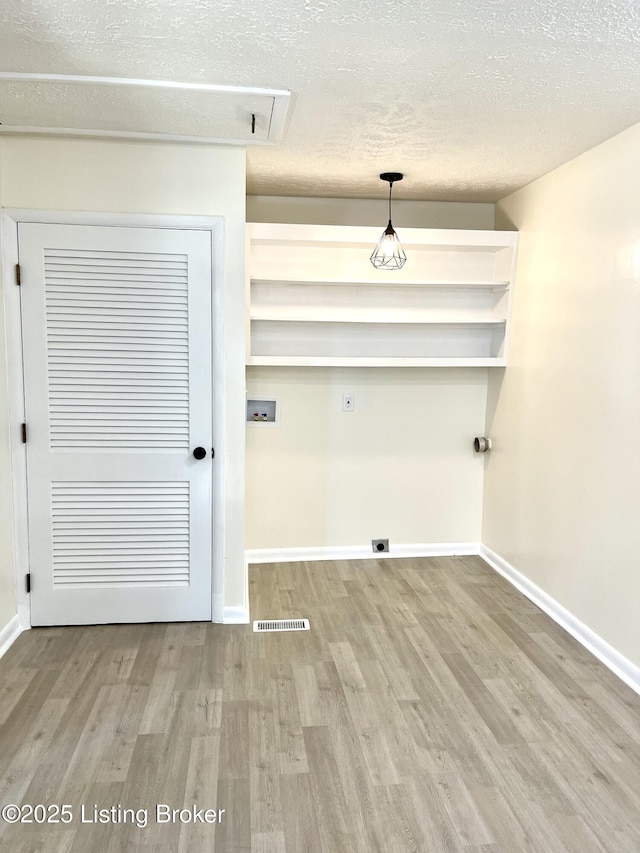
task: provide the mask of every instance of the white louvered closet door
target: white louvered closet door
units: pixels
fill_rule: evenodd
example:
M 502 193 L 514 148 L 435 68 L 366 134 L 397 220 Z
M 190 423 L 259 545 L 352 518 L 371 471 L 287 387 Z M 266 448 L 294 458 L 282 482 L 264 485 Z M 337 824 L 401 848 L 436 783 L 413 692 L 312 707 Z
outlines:
M 208 231 L 37 224 L 19 224 L 27 447 L 29 538 L 33 625 L 49 625 L 188 620 L 211 619 L 212 461 L 212 392 L 211 235 Z M 197 445 L 206 449 L 206 458 L 197 461 L 192 452 Z

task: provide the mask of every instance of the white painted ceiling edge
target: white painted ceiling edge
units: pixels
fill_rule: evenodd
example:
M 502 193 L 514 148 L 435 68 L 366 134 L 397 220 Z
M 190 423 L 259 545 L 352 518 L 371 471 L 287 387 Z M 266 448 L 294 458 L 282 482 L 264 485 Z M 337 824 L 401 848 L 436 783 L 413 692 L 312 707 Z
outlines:
M 0 10 L 0 52 L 2 67 L 16 72 L 228 84 L 249 87 L 266 83 L 292 91 L 291 106 L 280 145 L 250 147 L 247 154 L 247 190 L 254 195 L 372 198 L 385 196 L 377 175 L 384 171 L 402 171 L 406 179 L 394 189 L 394 199 L 494 202 L 640 120 L 640 4 L 607 0 L 430 0 L 426 3 L 403 0 L 322 0 L 302 4 L 289 0 L 222 0 L 213 6 L 200 0 L 136 0 L 100 4 L 90 0 L 3 0 Z M 117 104 L 103 87 L 99 97 L 105 120 L 119 121 Z M 141 118 L 151 122 L 157 101 L 140 104 Z

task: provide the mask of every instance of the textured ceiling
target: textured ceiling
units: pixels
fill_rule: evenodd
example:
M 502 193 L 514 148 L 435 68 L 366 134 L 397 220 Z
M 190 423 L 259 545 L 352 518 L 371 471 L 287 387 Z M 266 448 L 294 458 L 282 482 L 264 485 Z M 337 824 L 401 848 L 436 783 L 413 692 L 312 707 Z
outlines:
M 640 120 L 640 3 L 636 0 L 455 0 L 393 0 L 42 0 L 2 0 L 0 7 L 0 70 L 145 78 L 292 89 L 292 102 L 282 141 L 275 147 L 248 150 L 248 191 L 255 194 L 371 197 L 385 194 L 377 176 L 383 170 L 405 171 L 405 180 L 394 188 L 394 198 L 493 201 Z

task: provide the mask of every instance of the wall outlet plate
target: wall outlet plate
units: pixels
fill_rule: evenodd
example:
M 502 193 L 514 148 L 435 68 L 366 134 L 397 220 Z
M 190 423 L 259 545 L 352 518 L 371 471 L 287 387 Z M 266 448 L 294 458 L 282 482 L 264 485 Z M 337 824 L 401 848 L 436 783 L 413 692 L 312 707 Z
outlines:
M 350 412 L 354 411 L 355 405 L 355 401 L 353 393 L 343 393 L 342 398 L 342 412 Z
M 382 553 L 389 552 L 389 539 L 372 539 L 372 548 L 373 552 Z

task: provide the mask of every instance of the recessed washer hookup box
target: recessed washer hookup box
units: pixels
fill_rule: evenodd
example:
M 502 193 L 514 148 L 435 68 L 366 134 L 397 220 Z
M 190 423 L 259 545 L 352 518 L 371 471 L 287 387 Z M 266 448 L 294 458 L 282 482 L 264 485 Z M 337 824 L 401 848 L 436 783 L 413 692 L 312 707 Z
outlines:
M 247 399 L 246 419 L 247 425 L 264 425 L 277 426 L 279 421 L 278 412 L 278 404 L 276 399 L 261 400 L 253 399 Z

